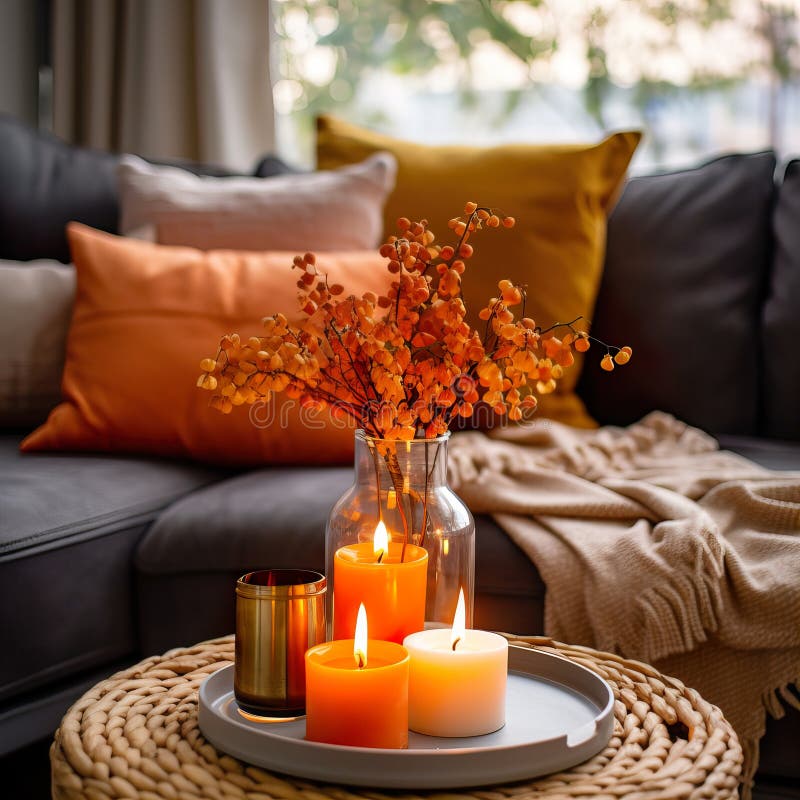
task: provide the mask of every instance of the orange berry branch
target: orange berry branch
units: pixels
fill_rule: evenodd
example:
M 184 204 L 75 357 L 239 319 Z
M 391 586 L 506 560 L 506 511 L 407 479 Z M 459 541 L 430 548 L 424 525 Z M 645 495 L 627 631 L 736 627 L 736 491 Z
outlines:
M 525 314 L 527 288 L 501 279 L 498 293 L 478 314 L 486 324 L 482 333 L 469 326 L 461 291 L 462 277 L 474 249 L 468 240 L 480 228 L 514 227 L 514 217 L 500 216 L 491 209 L 467 203 L 463 215 L 448 222 L 458 238 L 457 246 L 439 246 L 425 221 L 398 220 L 399 236 L 391 236 L 379 250 L 393 278 L 386 295 L 344 296 L 344 286 L 333 284 L 317 268 L 313 253 L 295 257 L 291 268 L 299 270 L 298 301 L 304 318 L 295 325 L 280 313 L 264 318 L 264 335 L 243 339 L 237 334 L 224 335 L 216 357 L 203 359 L 198 386 L 213 392 L 211 407 L 228 414 L 234 406 L 271 398 L 272 392 L 283 392 L 308 408 L 329 409 L 333 415 L 351 418 L 373 438 L 398 440 L 429 439 L 445 434 L 455 417 L 470 417 L 481 400 L 497 414 L 517 421 L 537 406 L 536 394 L 552 393 L 564 370 L 574 362 L 573 351 L 585 352 L 594 340 L 606 349 L 600 365 L 607 371 L 630 360 L 631 348 L 610 346 L 573 327 L 581 318 L 543 328 Z M 519 319 L 511 310 L 521 305 Z

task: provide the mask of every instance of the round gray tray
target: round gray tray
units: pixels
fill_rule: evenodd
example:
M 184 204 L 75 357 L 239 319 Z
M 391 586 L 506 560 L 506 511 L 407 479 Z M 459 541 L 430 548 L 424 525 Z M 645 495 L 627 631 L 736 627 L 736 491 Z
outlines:
M 408 750 L 376 749 L 323 744 L 305 740 L 305 718 L 272 723 L 247 720 L 239 714 L 233 690 L 233 665 L 212 674 L 201 686 L 199 694 L 199 726 L 204 736 L 218 749 L 251 764 L 301 777 L 322 781 L 379 788 L 430 789 L 488 785 L 525 779 L 566 769 L 593 757 L 607 745 L 613 731 L 613 694 L 610 686 L 595 673 L 565 658 L 532 649 L 510 646 L 505 727 L 497 732 L 479 737 L 448 739 L 410 733 Z

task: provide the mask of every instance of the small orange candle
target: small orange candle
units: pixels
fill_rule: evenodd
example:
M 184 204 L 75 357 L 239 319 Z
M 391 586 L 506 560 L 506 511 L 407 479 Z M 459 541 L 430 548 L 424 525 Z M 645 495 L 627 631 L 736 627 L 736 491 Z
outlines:
M 333 623 L 333 639 L 343 639 L 354 630 L 359 604 L 364 604 L 371 623 L 373 639 L 402 643 L 406 635 L 424 629 L 428 557 L 425 548 L 409 544 L 404 548 L 402 542 L 390 542 L 384 523 L 379 521 L 372 544 L 368 542 L 341 547 L 334 556 Z
M 399 749 L 408 747 L 408 697 L 409 655 L 403 646 L 394 643 L 367 638 L 367 615 L 363 605 L 359 609 L 355 639 L 333 641 L 313 647 L 306 652 L 306 736 L 308 740 L 333 744 L 362 747 Z

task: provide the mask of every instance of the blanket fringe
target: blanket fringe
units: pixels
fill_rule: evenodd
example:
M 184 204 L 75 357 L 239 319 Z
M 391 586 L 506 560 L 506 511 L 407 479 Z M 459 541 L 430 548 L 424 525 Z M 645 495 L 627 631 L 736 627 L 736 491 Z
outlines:
M 767 712 L 775 719 L 780 719 L 786 715 L 786 707 L 792 707 L 800 711 L 800 697 L 795 693 L 800 687 L 800 675 L 786 683 L 772 689 L 766 690 L 762 697 L 762 702 Z
M 675 574 L 672 585 L 652 586 L 637 602 L 642 612 L 644 631 L 637 631 L 637 656 L 651 662 L 679 653 L 692 651 L 708 640 L 708 634 L 717 630 L 719 624 L 717 613 L 722 601 L 720 585 L 713 569 L 705 569 L 699 577 Z M 621 642 L 623 653 L 630 650 Z M 643 632 L 644 639 L 639 640 Z

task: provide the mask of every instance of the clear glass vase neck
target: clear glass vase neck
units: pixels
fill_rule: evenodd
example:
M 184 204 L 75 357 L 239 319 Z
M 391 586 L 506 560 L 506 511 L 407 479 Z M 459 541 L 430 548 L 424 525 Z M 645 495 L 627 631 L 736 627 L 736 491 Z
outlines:
M 434 439 L 417 439 L 409 441 L 381 439 L 371 437 L 360 430 L 355 435 L 355 478 L 357 483 L 374 484 L 377 472 L 385 475 L 395 483 L 400 475 L 403 481 L 415 487 L 427 485 L 429 489 L 445 485 L 447 481 L 447 447 L 450 433 Z

